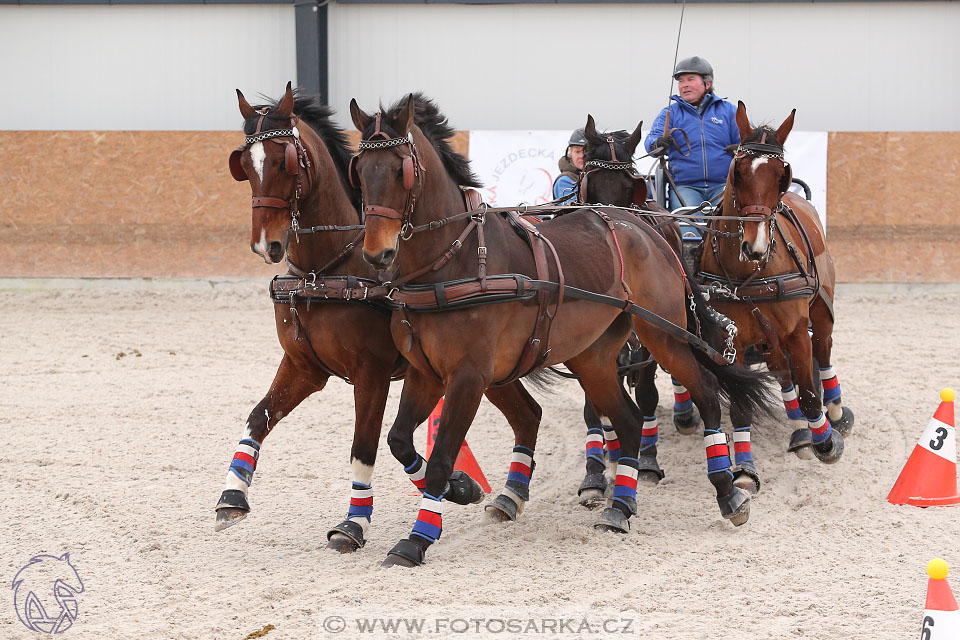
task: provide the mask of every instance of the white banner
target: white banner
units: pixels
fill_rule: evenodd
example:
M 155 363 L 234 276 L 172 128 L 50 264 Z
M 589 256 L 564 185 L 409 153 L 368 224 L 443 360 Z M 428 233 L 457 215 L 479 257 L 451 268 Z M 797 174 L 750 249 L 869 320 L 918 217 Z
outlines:
M 510 131 L 480 130 L 470 132 L 469 150 L 472 168 L 486 188 L 483 192 L 485 201 L 494 206 L 535 205 L 552 200 L 552 183 L 559 174 L 558 162 L 565 150 L 571 131 Z M 786 157 L 792 166 L 794 176 L 804 181 L 812 190 L 812 202 L 826 226 L 826 181 L 828 136 L 826 132 L 813 132 L 795 131 L 790 134 L 786 146 Z M 651 160 L 646 158 L 638 162 L 637 167 L 642 172 L 651 171 Z M 802 189 L 794 184 L 794 190 L 802 195 Z M 642 145 L 637 153 L 643 154 Z

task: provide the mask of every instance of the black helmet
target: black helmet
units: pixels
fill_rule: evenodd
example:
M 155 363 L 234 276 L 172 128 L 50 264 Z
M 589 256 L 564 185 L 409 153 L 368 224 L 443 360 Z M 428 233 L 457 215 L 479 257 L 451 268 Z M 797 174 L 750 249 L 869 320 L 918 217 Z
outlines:
M 583 128 L 577 128 L 571 135 L 568 142 L 568 147 L 573 146 L 585 146 L 586 144 L 585 132 Z
M 689 58 L 682 60 L 677 64 L 673 75 L 675 80 L 680 74 L 692 73 L 713 78 L 713 70 L 711 65 L 705 59 L 698 56 L 694 56 Z

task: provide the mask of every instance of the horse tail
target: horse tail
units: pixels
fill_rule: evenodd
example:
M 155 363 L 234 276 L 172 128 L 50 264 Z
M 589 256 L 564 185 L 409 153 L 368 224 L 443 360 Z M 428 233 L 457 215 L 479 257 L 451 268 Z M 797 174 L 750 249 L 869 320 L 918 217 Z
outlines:
M 538 369 L 522 377 L 522 379 L 530 383 L 533 388 L 540 392 L 553 392 L 552 387 L 558 382 L 568 377 L 550 367 L 542 369 Z M 577 378 L 573 374 L 567 374 L 571 377 Z
M 746 368 L 736 364 L 720 365 L 700 349 L 692 348 L 695 356 L 699 363 L 717 378 L 721 397 L 728 402 L 736 403 L 751 420 L 760 414 L 773 418 L 780 407 L 780 400 L 774 390 L 780 388 L 771 374 Z M 709 306 L 700 289 L 688 274 L 684 274 L 691 286 L 693 301 L 693 309 L 687 308 L 688 326 L 695 327 L 699 323 L 702 338 L 713 347 L 721 352 L 725 349 L 728 336 L 726 327 L 733 322 Z

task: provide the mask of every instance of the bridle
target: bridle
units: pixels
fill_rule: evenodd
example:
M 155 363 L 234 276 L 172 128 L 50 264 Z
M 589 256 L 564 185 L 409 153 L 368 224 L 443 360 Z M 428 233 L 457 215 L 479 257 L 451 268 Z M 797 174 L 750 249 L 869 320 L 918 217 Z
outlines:
M 265 116 L 269 113 L 269 107 L 264 107 L 258 112 L 260 116 L 253 134 L 245 136 L 244 143 L 230 154 L 229 164 L 232 176 L 238 181 L 249 180 L 240 163 L 240 157 L 252 144 L 268 140 L 284 145 L 284 158 L 285 172 L 296 177 L 291 195 L 288 199 L 271 196 L 252 196 L 252 208 L 264 207 L 285 209 L 289 212 L 291 221 L 289 230 L 298 235 L 300 231 L 299 218 L 299 201 L 304 190 L 303 179 L 305 173 L 309 181 L 309 170 L 312 165 L 301 141 L 299 132 L 296 126 L 297 116 L 289 116 L 290 128 L 261 131 Z M 288 138 L 292 141 L 283 141 Z
M 731 166 L 732 170 L 736 171 L 736 163 L 743 159 L 755 160 L 760 158 L 777 159 L 783 164 L 784 172 L 780 179 L 777 203 L 773 208 L 758 204 L 742 205 L 738 202 L 735 188 L 731 185 L 731 198 L 735 213 L 738 217 L 738 235 L 742 241 L 744 234 L 744 220 L 754 222 L 749 218 L 757 218 L 756 223 L 761 224 L 769 221 L 769 233 L 770 243 L 766 252 L 768 257 L 775 239 L 776 215 L 784 210 L 784 205 L 782 198 L 789 188 L 792 180 L 792 170 L 789 163 L 785 161 L 783 147 L 766 143 L 767 132 L 763 132 L 760 142 L 750 143 L 743 143 L 737 147 Z
M 584 165 L 584 171 L 580 174 L 577 185 L 578 197 L 581 202 L 587 202 L 587 189 L 590 174 L 600 171 L 609 170 L 623 172 L 633 181 L 633 203 L 638 206 L 642 206 L 646 200 L 647 193 L 645 180 L 636 173 L 633 161 L 618 161 L 613 136 L 608 135 L 605 140 L 609 146 L 611 157 L 610 161 L 594 159 L 586 161 Z
M 407 241 L 411 235 L 412 225 L 410 219 L 418 197 L 422 191 L 424 174 L 426 170 L 422 163 L 414 142 L 412 132 L 408 132 L 405 137 L 392 138 L 385 132 L 381 130 L 382 113 L 378 112 L 376 116 L 375 129 L 369 138 L 361 140 L 358 145 L 358 153 L 351 158 L 348 170 L 350 182 L 356 189 L 360 186 L 357 165 L 358 160 L 363 153 L 371 151 L 390 150 L 402 159 L 403 186 L 407 193 L 405 202 L 401 211 L 383 205 L 375 204 L 364 204 L 362 211 L 362 221 L 366 221 L 367 216 L 376 216 L 400 221 L 401 225 L 400 238 Z

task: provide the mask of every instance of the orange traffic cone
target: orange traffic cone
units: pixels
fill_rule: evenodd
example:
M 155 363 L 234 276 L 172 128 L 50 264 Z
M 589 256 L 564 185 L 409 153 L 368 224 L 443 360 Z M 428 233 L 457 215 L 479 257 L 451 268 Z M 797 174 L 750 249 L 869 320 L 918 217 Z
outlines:
M 942 558 L 936 558 L 927 563 L 927 572 L 929 576 L 927 594 L 921 636 L 925 640 L 955 639 L 960 637 L 960 608 L 946 579 L 949 569 L 948 565 Z
M 903 468 L 887 499 L 894 504 L 908 504 L 922 507 L 955 505 L 960 503 L 960 495 L 957 490 L 956 451 L 956 439 L 954 421 L 954 390 L 947 388 L 941 391 L 941 403 Z
M 454 469 L 463 471 L 481 486 L 485 493 L 491 493 L 492 489 L 465 439 L 455 461 Z M 426 453 L 425 459 L 429 460 L 436 440 L 443 404 L 442 397 L 429 417 L 428 424 L 428 433 Z

